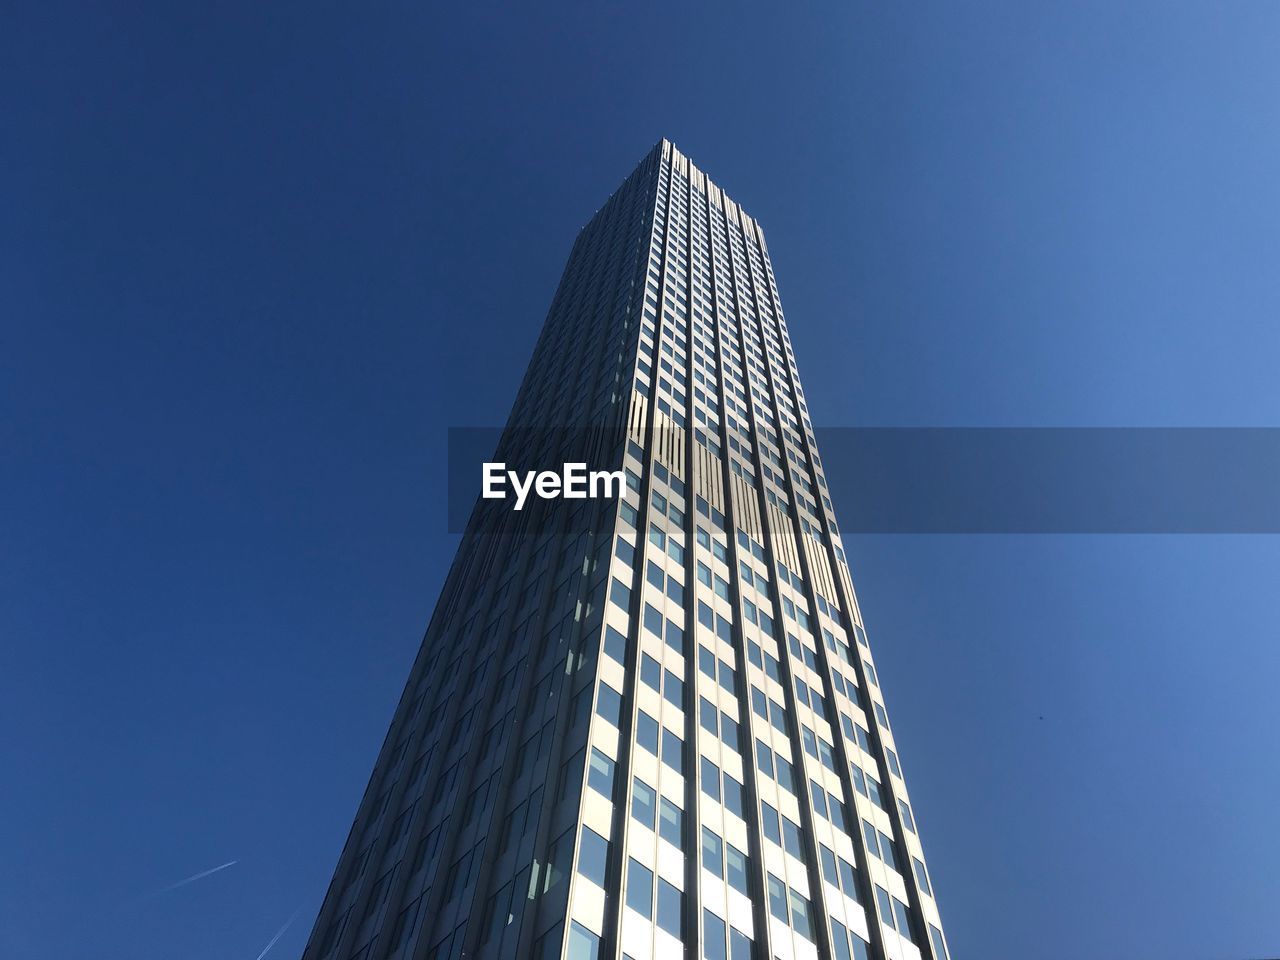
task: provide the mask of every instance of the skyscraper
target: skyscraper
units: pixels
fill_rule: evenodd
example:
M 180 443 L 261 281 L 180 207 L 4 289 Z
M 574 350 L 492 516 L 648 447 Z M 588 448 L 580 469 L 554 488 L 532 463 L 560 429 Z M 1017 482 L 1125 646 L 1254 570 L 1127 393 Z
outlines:
M 921 846 L 843 550 L 760 226 L 668 142 L 660 142 L 578 235 L 495 459 L 544 470 L 578 459 L 627 473 L 624 495 L 613 499 L 535 500 L 522 512 L 499 500 L 477 501 L 305 951 L 305 960 L 455 960 L 459 958 L 797 960 L 820 957 L 949 960 Z

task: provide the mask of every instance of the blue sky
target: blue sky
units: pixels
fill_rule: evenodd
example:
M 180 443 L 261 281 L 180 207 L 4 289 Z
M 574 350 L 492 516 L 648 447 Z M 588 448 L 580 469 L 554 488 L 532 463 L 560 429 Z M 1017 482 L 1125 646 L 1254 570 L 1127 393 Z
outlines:
M 466 7 L 418 4 L 50 4 L 11 12 L 0 38 L 0 73 L 9 92 L 0 147 L 0 705 L 1 955 L 18 958 L 254 958 L 298 911 L 268 956 L 298 956 L 456 542 L 444 529 L 445 430 L 503 422 L 575 232 L 659 136 L 671 138 L 764 224 L 814 421 L 821 426 L 1280 426 L 1280 179 L 1280 7 L 1267 3 L 886 4 Z M 955 958 L 1245 958 L 1280 954 L 1280 889 L 1277 538 L 1260 536 L 864 536 L 847 544 Z M 162 888 L 235 859 L 235 865 L 176 889 Z

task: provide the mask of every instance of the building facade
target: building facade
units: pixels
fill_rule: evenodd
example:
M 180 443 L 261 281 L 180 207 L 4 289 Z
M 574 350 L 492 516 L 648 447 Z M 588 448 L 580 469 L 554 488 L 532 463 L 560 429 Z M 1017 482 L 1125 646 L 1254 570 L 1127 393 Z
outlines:
M 949 960 L 922 848 L 842 546 L 760 226 L 669 143 L 663 140 L 599 210 L 577 239 L 494 459 L 554 470 L 569 458 L 627 472 L 622 498 L 540 501 L 517 513 L 501 500 L 477 501 L 303 957 L 307 960 L 396 960 L 652 958 Z

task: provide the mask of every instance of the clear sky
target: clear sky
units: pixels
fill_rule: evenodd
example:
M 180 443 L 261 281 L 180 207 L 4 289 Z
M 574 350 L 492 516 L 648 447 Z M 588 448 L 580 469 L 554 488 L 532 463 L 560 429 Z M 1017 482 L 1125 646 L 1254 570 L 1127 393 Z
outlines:
M 57 3 L 8 10 L 0 40 L 5 103 L 0 134 L 0 434 L 0 955 L 17 960 L 254 960 L 296 911 L 268 958 L 299 955 L 456 543 L 444 528 L 445 429 L 503 422 L 576 231 L 659 137 L 670 137 L 764 224 L 813 417 L 817 425 L 1280 425 L 1280 7 L 1274 3 L 740 4 L 563 4 Z M 1280 541 L 1266 536 L 861 536 L 847 544 L 956 960 L 1251 959 L 1280 955 L 1280 696 Z

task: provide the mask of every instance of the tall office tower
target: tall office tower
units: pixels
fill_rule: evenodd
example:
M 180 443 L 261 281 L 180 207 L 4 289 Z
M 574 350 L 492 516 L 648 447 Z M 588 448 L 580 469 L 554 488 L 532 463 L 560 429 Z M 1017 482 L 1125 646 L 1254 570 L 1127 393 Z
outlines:
M 304 956 L 308 960 L 377 960 L 707 958 L 714 960 L 841 958 L 948 959 L 922 849 L 848 570 L 761 229 L 667 141 L 662 141 L 578 236 L 495 458 L 522 469 L 556 469 L 568 459 L 626 472 L 626 490 L 615 498 L 536 500 L 517 513 L 510 500 L 478 500 L 378 759 Z

